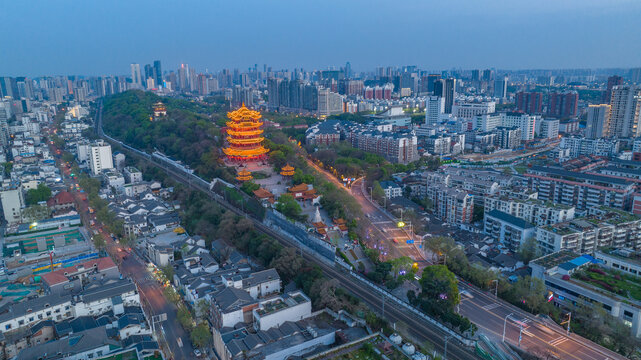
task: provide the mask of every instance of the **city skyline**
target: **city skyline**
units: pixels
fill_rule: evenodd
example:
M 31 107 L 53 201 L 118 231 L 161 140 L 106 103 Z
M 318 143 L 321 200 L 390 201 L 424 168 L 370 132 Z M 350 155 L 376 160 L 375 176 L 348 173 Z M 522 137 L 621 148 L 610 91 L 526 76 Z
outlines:
M 408 2 L 403 8 L 382 2 L 373 7 L 364 2 L 309 4 L 293 7 L 293 2 L 283 1 L 275 5 L 251 1 L 241 4 L 217 4 L 187 3 L 178 8 L 157 3 L 109 4 L 59 2 L 54 5 L 45 3 L 36 8 L 20 3 L 6 3 L 4 14 L 0 14 L 0 28 L 3 34 L 3 47 L 10 55 L 0 58 L 0 68 L 3 76 L 84 75 L 126 74 L 129 63 L 145 63 L 159 58 L 167 69 L 174 69 L 184 62 L 203 71 L 230 68 L 246 69 L 256 64 L 267 64 L 274 69 L 296 68 L 323 69 L 350 61 L 355 71 L 369 71 L 378 66 L 416 65 L 423 69 L 482 68 L 511 69 L 625 68 L 638 66 L 637 60 L 641 58 L 641 45 L 633 38 L 639 26 L 635 21 L 641 11 L 641 4 L 626 0 L 603 3 L 596 1 L 570 1 L 559 4 L 552 1 L 514 5 L 507 1 L 497 0 L 478 8 L 466 1 L 444 4 L 432 2 Z M 30 19 L 30 27 L 21 26 L 22 19 Z

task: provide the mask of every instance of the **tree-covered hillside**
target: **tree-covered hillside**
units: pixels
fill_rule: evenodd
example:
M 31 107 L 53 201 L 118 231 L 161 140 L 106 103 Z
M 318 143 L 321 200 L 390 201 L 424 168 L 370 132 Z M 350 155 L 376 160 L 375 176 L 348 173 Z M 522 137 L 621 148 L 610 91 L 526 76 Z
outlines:
M 104 100 L 103 121 L 103 126 L 106 133 L 134 147 L 151 152 L 156 149 L 173 158 L 180 160 L 194 168 L 198 174 L 206 178 L 219 177 L 229 180 L 233 179 L 233 174 L 219 162 L 221 140 L 220 129 L 211 120 L 211 114 L 224 112 L 222 105 L 202 103 L 198 102 L 157 96 L 152 93 L 140 91 L 128 91 L 108 97 Z M 152 105 L 159 101 L 165 103 L 167 110 L 167 115 L 156 119 L 149 119 L 152 112 Z

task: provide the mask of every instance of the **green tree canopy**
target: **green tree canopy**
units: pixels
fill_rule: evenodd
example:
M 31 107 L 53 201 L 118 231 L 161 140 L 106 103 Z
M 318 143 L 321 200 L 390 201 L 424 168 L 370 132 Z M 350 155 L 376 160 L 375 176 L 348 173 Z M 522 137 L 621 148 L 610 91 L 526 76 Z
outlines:
M 527 264 L 538 256 L 539 252 L 537 245 L 536 239 L 533 237 L 527 239 L 521 246 L 518 252 L 519 258 L 526 264 Z
M 276 210 L 288 217 L 297 220 L 301 220 L 302 218 L 301 214 L 302 210 L 298 203 L 291 194 L 282 194 L 279 198 L 276 206 Z
M 190 338 L 195 347 L 200 348 L 205 347 L 211 343 L 212 339 L 212 335 L 209 327 L 206 322 L 201 322 L 193 329 L 190 335 Z
M 36 189 L 28 189 L 26 196 L 26 203 L 29 205 L 33 205 L 39 202 L 48 200 L 51 196 L 51 189 L 43 183 L 40 183 Z
M 383 203 L 385 197 L 385 193 L 383 189 L 378 181 L 374 181 L 372 187 L 371 193 L 372 199 L 380 203 Z
M 420 280 L 421 288 L 421 296 L 431 300 L 440 305 L 444 306 L 451 311 L 460 301 L 460 297 L 456 278 L 454 274 L 443 265 L 433 265 L 425 268 Z

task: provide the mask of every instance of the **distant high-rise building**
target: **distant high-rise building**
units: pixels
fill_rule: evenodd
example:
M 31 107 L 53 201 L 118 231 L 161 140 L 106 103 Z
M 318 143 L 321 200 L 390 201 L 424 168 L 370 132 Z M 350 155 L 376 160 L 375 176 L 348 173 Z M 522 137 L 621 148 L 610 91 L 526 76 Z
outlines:
M 429 96 L 426 100 L 426 108 L 425 112 L 426 116 L 426 120 L 425 121 L 426 125 L 435 125 L 439 123 L 439 120 L 442 114 L 444 114 L 445 100 L 443 97 L 437 96 Z
M 637 84 L 641 84 L 641 68 L 631 68 L 629 72 L 629 77 L 630 81 Z
M 334 114 L 338 114 L 343 112 L 343 102 L 342 97 L 338 94 L 330 91 L 326 88 L 318 88 L 318 103 L 317 114 L 320 116 L 329 116 Z
M 608 135 L 622 138 L 633 137 L 637 137 L 641 135 L 641 127 L 639 127 L 639 121 L 641 106 L 641 87 L 634 85 L 619 85 L 613 87 L 611 99 L 610 103 L 611 107 L 610 122 L 608 129 Z
M 507 75 L 500 77 L 496 78 L 495 82 L 494 83 L 494 97 L 501 99 L 503 99 L 507 98 L 507 96 L 508 76 Z
M 152 66 L 150 64 L 146 64 L 144 67 L 144 77 L 145 81 L 150 78 L 155 79 L 155 75 L 154 75 Z
M 210 91 L 209 86 L 207 79 L 207 75 L 203 74 L 198 74 L 197 77 L 197 90 L 200 95 L 209 95 Z M 250 106 L 254 104 L 252 104 L 247 104 L 247 106 Z
M 271 111 L 278 109 L 279 105 L 279 87 L 282 80 L 277 78 L 268 78 L 268 106 Z
M 14 99 L 19 99 L 19 94 L 16 79 L 11 77 L 0 77 L 0 92 L 3 97 L 10 97 Z
M 587 115 L 586 131 L 585 135 L 587 138 L 594 139 L 602 138 L 608 136 L 608 130 L 610 119 L 611 105 L 607 104 L 601 104 L 599 105 L 589 105 Z
M 338 93 L 346 95 L 363 95 L 364 84 L 362 80 L 357 80 L 341 79 L 338 83 Z
M 549 100 L 548 115 L 553 116 L 558 118 L 562 118 L 575 117 L 577 114 L 579 97 L 577 91 L 569 91 L 571 92 L 559 93 L 549 93 Z
M 434 89 L 434 95 L 439 96 L 444 98 L 444 112 L 448 114 L 452 113 L 452 109 L 456 95 L 456 79 L 452 78 L 446 79 L 441 79 L 435 82 Z
M 614 86 L 623 85 L 623 78 L 620 76 L 615 75 L 613 76 L 608 77 L 606 90 L 603 95 L 602 99 L 602 103 L 609 104 L 611 100 L 612 89 Z
M 10 105 L 8 101 L 2 101 L 0 98 L 0 144 L 6 147 L 10 145 L 9 141 L 10 137 L 8 124 L 8 120 L 11 115 Z
M 429 74 L 427 77 L 427 91 L 433 93 L 434 91 L 435 84 L 437 80 L 441 79 L 441 75 L 439 74 Z
M 471 71 L 471 80 L 474 81 L 480 81 L 480 74 L 481 74 L 480 70 L 476 69 Z
M 346 63 L 345 70 L 345 77 L 348 79 L 352 77 L 352 73 L 351 64 L 349 61 Z
M 490 69 L 487 69 L 483 71 L 482 76 L 482 80 L 486 82 L 491 83 L 494 79 L 494 71 Z
M 156 87 L 160 88 L 163 87 L 163 76 L 161 66 L 161 61 L 159 60 L 155 60 L 153 64 L 153 72 L 155 76 L 155 79 Z
M 538 92 L 518 92 L 516 95 L 516 100 L 517 110 L 529 114 L 538 114 L 542 112 L 542 93 Z
M 131 69 L 131 73 L 132 83 L 134 88 L 142 88 L 142 82 L 140 64 L 134 63 L 130 64 Z
M 188 64 L 181 64 L 181 66 L 178 70 L 177 79 L 178 83 L 177 85 L 177 89 L 181 91 L 188 91 L 189 89 L 189 68 Z

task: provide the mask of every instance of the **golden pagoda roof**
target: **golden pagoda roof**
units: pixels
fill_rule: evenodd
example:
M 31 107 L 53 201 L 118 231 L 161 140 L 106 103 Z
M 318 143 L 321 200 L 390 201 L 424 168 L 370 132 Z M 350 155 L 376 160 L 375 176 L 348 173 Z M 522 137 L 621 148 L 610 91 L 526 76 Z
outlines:
M 259 120 L 262 116 L 260 112 L 248 109 L 243 103 L 241 107 L 231 112 L 227 112 L 227 117 L 234 121 L 249 120 Z
M 283 176 L 293 176 L 295 172 L 294 171 L 294 167 L 293 167 L 288 164 L 281 169 L 280 174 Z
M 260 146 L 260 147 L 251 149 L 233 148 L 229 147 L 223 148 L 223 151 L 226 155 L 231 156 L 237 156 L 241 157 L 246 156 L 246 157 L 257 156 L 266 154 L 269 150 L 265 149 L 264 147 Z
M 264 139 L 264 137 L 248 138 L 237 138 L 227 137 L 227 141 L 231 144 L 245 145 L 252 144 L 257 144 L 261 143 Z
M 236 179 L 240 181 L 247 181 L 253 179 L 253 177 L 251 174 L 251 172 L 245 169 L 244 169 L 240 171 L 239 171 L 237 176 Z
M 239 122 L 233 121 L 229 121 L 227 122 L 226 123 L 227 127 L 236 130 L 244 131 L 245 130 L 253 130 L 258 129 L 261 125 L 262 127 L 263 123 L 259 121 L 237 121 Z
M 229 128 L 227 129 L 226 130 L 227 134 L 231 136 L 255 136 L 259 135 L 263 133 L 262 129 L 251 130 L 247 130 L 237 131 Z

